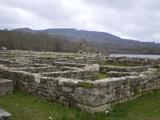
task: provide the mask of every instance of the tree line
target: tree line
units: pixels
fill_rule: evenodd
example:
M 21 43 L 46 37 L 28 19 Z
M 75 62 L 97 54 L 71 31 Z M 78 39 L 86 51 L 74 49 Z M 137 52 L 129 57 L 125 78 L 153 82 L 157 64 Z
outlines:
M 26 32 L 13 31 L 5 30 L 0 30 L 0 48 L 5 47 L 8 49 L 13 50 L 17 49 L 18 50 L 25 50 L 42 51 L 47 51 L 64 52 L 77 52 L 81 49 L 85 48 L 90 48 L 85 40 L 77 41 L 73 41 L 66 38 L 65 36 L 61 35 L 55 35 L 50 36 L 49 34 L 41 32 L 36 33 Z

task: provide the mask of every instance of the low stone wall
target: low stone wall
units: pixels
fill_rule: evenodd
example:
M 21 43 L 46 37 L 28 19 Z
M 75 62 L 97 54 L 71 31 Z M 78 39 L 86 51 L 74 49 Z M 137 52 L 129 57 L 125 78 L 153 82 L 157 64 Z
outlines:
M 67 66 L 72 67 L 85 68 L 86 66 L 86 64 L 80 64 L 74 63 L 60 62 L 54 62 L 53 65 L 58 66 Z
M 107 73 L 105 72 L 113 71 L 126 72 L 140 72 L 145 71 L 149 68 L 151 68 L 151 66 L 147 65 L 148 66 L 144 66 L 130 67 L 124 67 L 110 66 L 100 66 L 100 72 Z
M 98 80 L 96 81 L 83 84 L 87 88 L 77 88 L 79 89 L 79 93 L 83 94 L 83 96 L 79 96 L 79 100 L 82 100 L 80 105 L 78 106 L 82 109 L 90 111 L 90 112 L 105 111 L 105 110 L 110 108 L 112 104 L 120 102 L 125 101 L 136 98 L 136 97 L 141 95 L 147 91 L 153 90 L 156 89 L 160 89 L 160 73 L 155 73 L 151 71 L 146 72 L 138 76 L 130 76 L 118 78 L 109 78 L 102 80 Z
M 16 68 L 12 68 L 12 70 L 19 71 L 25 71 L 33 73 L 37 73 L 48 72 L 52 72 L 57 70 L 58 69 L 54 66 L 50 66 L 46 67 L 30 67 Z
M 2 96 L 10 94 L 13 92 L 13 81 L 12 80 L 4 79 L 0 79 L 0 96 Z
M 89 80 L 93 80 L 97 79 L 97 78 L 99 71 L 99 65 L 97 64 L 90 65 L 86 65 L 70 64 L 64 63 L 62 64 L 61 62 L 61 65 L 66 65 L 70 65 L 66 67 L 63 66 L 63 67 L 64 71 L 65 70 L 67 71 L 50 72 L 43 73 L 41 74 L 42 76 L 51 77 L 55 78 L 55 77 L 70 78 L 76 79 Z M 83 66 L 83 68 L 79 68 L 75 67 L 76 65 L 81 66 Z M 69 69 L 71 70 L 66 70 Z M 60 66 L 61 68 L 62 66 Z M 71 66 L 73 67 L 70 67 Z
M 156 59 L 152 59 L 142 58 L 135 58 L 121 57 L 108 57 L 106 60 L 106 64 L 112 64 L 121 65 L 136 66 L 140 66 L 153 65 L 158 64 L 160 61 Z
M 139 73 L 135 72 L 121 72 L 113 71 L 109 71 L 111 72 L 107 72 L 107 77 L 119 77 L 128 76 L 132 76 L 139 75 Z
M 10 114 L 2 109 L 0 107 L 0 120 L 11 120 L 11 114 Z
M 50 77 L 57 78 L 55 77 L 70 78 L 76 79 L 89 80 L 93 80 L 97 79 L 98 73 L 97 71 L 90 71 L 80 70 L 76 70 L 74 71 L 64 71 L 54 72 L 42 73 L 41 75 L 45 76 L 46 77 Z
M 147 91 L 153 90 L 156 89 L 160 89 L 160 73 L 155 70 L 151 70 L 144 72 L 137 76 L 130 76 L 118 78 L 109 78 L 101 80 L 91 81 L 87 81 L 72 79 L 60 78 L 42 77 L 36 74 L 26 72 L 22 71 L 18 72 L 9 70 L 4 67 L 0 69 L 0 73 L 2 76 L 13 80 L 14 82 L 15 87 L 17 88 L 42 97 L 42 98 L 57 101 L 61 103 L 66 105 L 79 107 L 80 109 L 85 110 L 91 112 L 99 112 L 107 110 L 111 107 L 111 105 L 115 103 L 124 101 L 129 100 L 141 95 Z

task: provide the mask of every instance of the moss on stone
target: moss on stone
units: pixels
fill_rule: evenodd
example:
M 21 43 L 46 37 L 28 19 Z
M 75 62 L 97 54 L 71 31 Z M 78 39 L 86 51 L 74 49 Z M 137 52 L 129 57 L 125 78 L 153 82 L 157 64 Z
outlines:
M 107 74 L 108 73 L 103 73 L 101 72 L 99 73 L 97 78 L 100 79 L 104 79 L 108 77 Z
M 78 82 L 78 86 L 80 87 L 89 88 L 93 88 L 94 87 L 93 83 L 82 81 L 83 82 Z

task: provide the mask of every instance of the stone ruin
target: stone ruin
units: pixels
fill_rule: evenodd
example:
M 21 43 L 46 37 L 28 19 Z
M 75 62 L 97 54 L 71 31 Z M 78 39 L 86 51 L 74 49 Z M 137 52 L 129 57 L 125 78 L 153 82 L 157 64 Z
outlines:
M 160 60 L 143 59 L 135 58 L 113 58 L 106 56 L 98 56 L 93 54 L 65 53 L 42 52 L 24 51 L 18 51 L 14 50 L 0 56 L 0 95 L 4 95 L 12 93 L 14 87 L 14 91 L 16 89 L 27 92 L 34 95 L 39 96 L 43 99 L 54 101 L 70 106 L 77 107 L 83 110 L 94 113 L 95 112 L 102 112 L 110 109 L 113 104 L 133 99 L 139 96 L 148 91 L 160 88 L 160 72 L 159 70 Z M 101 73 L 108 77 L 101 79 L 97 76 Z

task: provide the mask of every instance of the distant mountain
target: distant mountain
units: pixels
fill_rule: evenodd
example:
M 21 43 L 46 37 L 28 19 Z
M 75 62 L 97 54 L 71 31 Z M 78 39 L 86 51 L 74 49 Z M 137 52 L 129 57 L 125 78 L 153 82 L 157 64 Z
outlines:
M 19 29 L 14 29 L 15 31 L 28 32 L 43 32 L 47 33 L 51 35 L 57 34 L 61 35 L 65 35 L 74 39 L 75 40 L 85 39 L 91 41 L 105 41 L 106 39 L 109 40 L 117 40 L 121 39 L 121 38 L 108 33 L 102 32 L 91 31 L 81 30 L 72 29 L 62 28 L 53 29 L 37 30 L 33 30 L 29 28 L 17 28 Z
M 16 28 L 18 29 L 14 29 L 11 31 L 16 31 L 25 33 L 26 32 L 37 32 L 37 30 L 33 30 L 29 28 Z
M 18 29 L 14 29 L 14 31 L 26 32 L 30 32 L 34 33 L 39 32 L 43 32 L 48 34 L 52 36 L 57 35 L 62 35 L 69 39 L 73 41 L 79 41 L 83 39 L 84 40 L 88 42 L 88 44 L 94 47 L 99 50 L 110 53 L 121 53 L 140 54 L 160 54 L 160 44 L 158 44 L 151 42 L 142 42 L 135 40 L 124 39 L 114 35 L 104 32 L 91 31 L 81 30 L 72 29 L 62 28 L 52 29 L 38 30 L 34 30 L 27 28 L 20 28 Z

